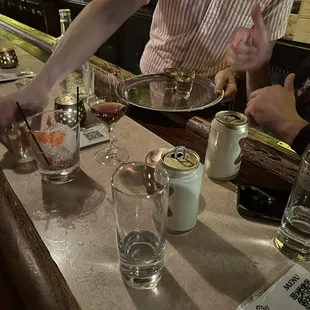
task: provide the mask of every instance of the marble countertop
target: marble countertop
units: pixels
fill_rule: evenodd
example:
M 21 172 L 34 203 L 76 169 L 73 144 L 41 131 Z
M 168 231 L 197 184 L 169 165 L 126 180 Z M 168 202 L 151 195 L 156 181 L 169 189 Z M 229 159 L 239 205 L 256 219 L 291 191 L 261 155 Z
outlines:
M 167 235 L 164 276 L 158 287 L 152 291 L 138 291 L 128 288 L 123 284 L 118 269 L 113 207 L 111 201 L 110 178 L 114 170 L 100 165 L 96 162 L 94 155 L 100 146 L 81 151 L 81 172 L 78 178 L 70 184 L 60 186 L 42 183 L 38 171 L 28 174 L 18 174 L 10 160 L 10 156 L 2 146 L 0 147 L 1 165 L 6 176 L 67 282 L 82 309 L 201 309 L 235 309 L 239 304 L 272 278 L 290 262 L 274 249 L 272 239 L 276 235 L 277 227 L 247 221 L 241 218 L 236 209 L 236 188 L 230 183 L 217 184 L 204 177 L 198 223 L 193 231 L 185 235 Z M 118 144 L 127 149 L 130 155 L 130 161 L 141 161 L 150 150 L 160 147 L 171 147 L 168 143 L 125 116 L 117 123 L 115 131 Z M 43 63 L 16 47 L 16 51 L 22 68 L 31 68 L 36 74 L 43 68 Z M 0 84 L 0 92 L 3 96 L 16 90 L 14 83 Z M 51 105 L 58 92 L 57 88 L 50 96 Z

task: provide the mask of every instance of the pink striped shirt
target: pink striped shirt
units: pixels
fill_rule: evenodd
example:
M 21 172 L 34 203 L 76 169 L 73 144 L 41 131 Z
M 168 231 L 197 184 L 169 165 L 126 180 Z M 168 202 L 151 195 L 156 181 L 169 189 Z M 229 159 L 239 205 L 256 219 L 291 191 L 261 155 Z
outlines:
M 257 0 L 159 0 L 154 13 L 150 34 L 150 39 L 146 46 L 140 62 L 140 67 L 143 74 L 163 71 L 164 67 L 184 67 L 195 70 L 199 75 L 208 76 L 212 76 L 226 67 L 224 58 L 228 41 L 233 31 L 238 27 L 252 27 L 252 21 L 250 12 L 253 5 Z M 264 19 L 269 29 L 271 40 L 276 40 L 282 37 L 285 33 L 289 14 L 292 8 L 293 0 L 258 0 L 261 6 Z

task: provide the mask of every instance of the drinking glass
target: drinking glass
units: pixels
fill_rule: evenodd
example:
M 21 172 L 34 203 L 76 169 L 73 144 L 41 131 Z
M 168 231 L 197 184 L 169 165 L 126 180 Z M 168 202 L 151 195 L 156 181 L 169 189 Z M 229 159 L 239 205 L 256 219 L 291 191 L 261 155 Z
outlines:
M 168 92 L 172 92 L 174 93 L 176 89 L 176 78 L 178 69 L 176 68 L 165 68 L 164 71 L 164 79 L 165 93 Z
M 63 110 L 55 110 L 36 114 L 28 119 L 31 130 L 28 129 L 29 138 L 38 167 L 41 173 L 42 180 L 50 183 L 59 184 L 67 183 L 73 180 L 80 168 L 80 122 L 74 122 L 71 118 L 72 114 L 70 112 Z
M 127 161 L 129 157 L 127 151 L 123 148 L 114 146 L 113 130 L 117 121 L 118 121 L 125 115 L 129 101 L 123 101 L 118 98 L 116 89 L 119 83 L 124 83 L 124 80 L 122 72 L 118 67 L 113 68 L 109 73 L 99 67 L 92 67 L 92 73 L 93 85 L 92 96 L 88 100 L 92 113 L 104 123 L 107 128 L 109 135 L 109 145 L 99 150 L 96 154 L 96 160 L 103 165 L 112 166 L 121 164 Z
M 25 127 L 24 124 L 20 123 L 14 123 L 9 127 L 5 129 L 6 133 L 12 152 L 17 163 L 21 164 L 30 162 L 34 161 L 33 153 L 30 144 L 27 132 Z
M 88 87 L 90 84 L 90 76 L 91 78 L 90 67 L 88 61 L 82 65 L 71 73 L 59 84 L 59 88 L 62 95 L 72 94 L 76 94 L 77 90 L 77 87 L 79 87 L 79 95 L 82 100 L 86 99 L 90 91 Z
M 310 260 L 310 150 L 308 148 L 301 160 L 299 171 L 296 177 L 295 183 L 291 192 L 277 236 L 275 240 L 275 245 L 278 250 L 292 260 L 304 261 L 309 262 Z
M 17 163 L 26 163 L 34 161 L 33 153 L 31 148 L 26 129 L 24 123 L 20 123 L 15 122 L 6 128 L 6 132 L 7 136 L 12 152 L 14 155 Z M 17 89 L 22 89 L 26 87 L 32 80 L 32 78 L 23 78 L 16 81 L 15 82 Z
M 136 162 L 125 164 L 119 167 L 112 177 L 112 183 L 113 201 L 116 217 L 116 228 L 118 251 L 121 275 L 126 285 L 141 290 L 154 288 L 161 279 L 164 265 L 164 250 L 166 221 L 168 202 L 168 183 L 169 179 L 165 170 L 157 170 L 142 163 Z
M 192 91 L 193 85 L 194 80 L 196 75 L 194 70 L 192 70 L 184 68 L 181 68 L 177 70 L 176 80 L 176 84 L 177 96 L 180 99 L 185 99 L 185 100 L 189 99 Z

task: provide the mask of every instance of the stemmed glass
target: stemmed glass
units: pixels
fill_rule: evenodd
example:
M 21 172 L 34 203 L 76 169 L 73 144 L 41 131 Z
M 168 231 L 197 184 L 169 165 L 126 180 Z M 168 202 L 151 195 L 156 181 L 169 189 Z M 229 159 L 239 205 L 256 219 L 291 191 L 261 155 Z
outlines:
M 117 121 L 118 121 L 125 115 L 128 104 L 127 100 L 125 101 L 118 98 L 116 89 L 119 83 L 124 83 L 124 78 L 121 69 L 117 67 L 111 68 L 108 72 L 99 67 L 93 67 L 92 70 L 92 96 L 88 99 L 88 103 L 91 109 L 91 112 L 104 123 L 107 128 L 109 135 L 109 145 L 99 150 L 96 154 L 96 160 L 101 164 L 109 166 L 113 166 L 121 164 L 128 160 L 129 156 L 125 149 L 114 145 L 114 139 L 113 130 Z

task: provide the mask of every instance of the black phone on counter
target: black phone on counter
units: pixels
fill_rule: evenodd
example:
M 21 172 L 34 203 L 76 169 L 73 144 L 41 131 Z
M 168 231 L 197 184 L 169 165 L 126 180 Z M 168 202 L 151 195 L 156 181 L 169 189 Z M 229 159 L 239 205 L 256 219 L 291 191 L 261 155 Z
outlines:
M 280 191 L 261 188 L 256 187 L 251 185 L 238 185 L 237 208 L 238 211 L 241 216 L 247 219 L 276 223 L 280 223 L 289 197 L 290 193 L 289 191 Z

